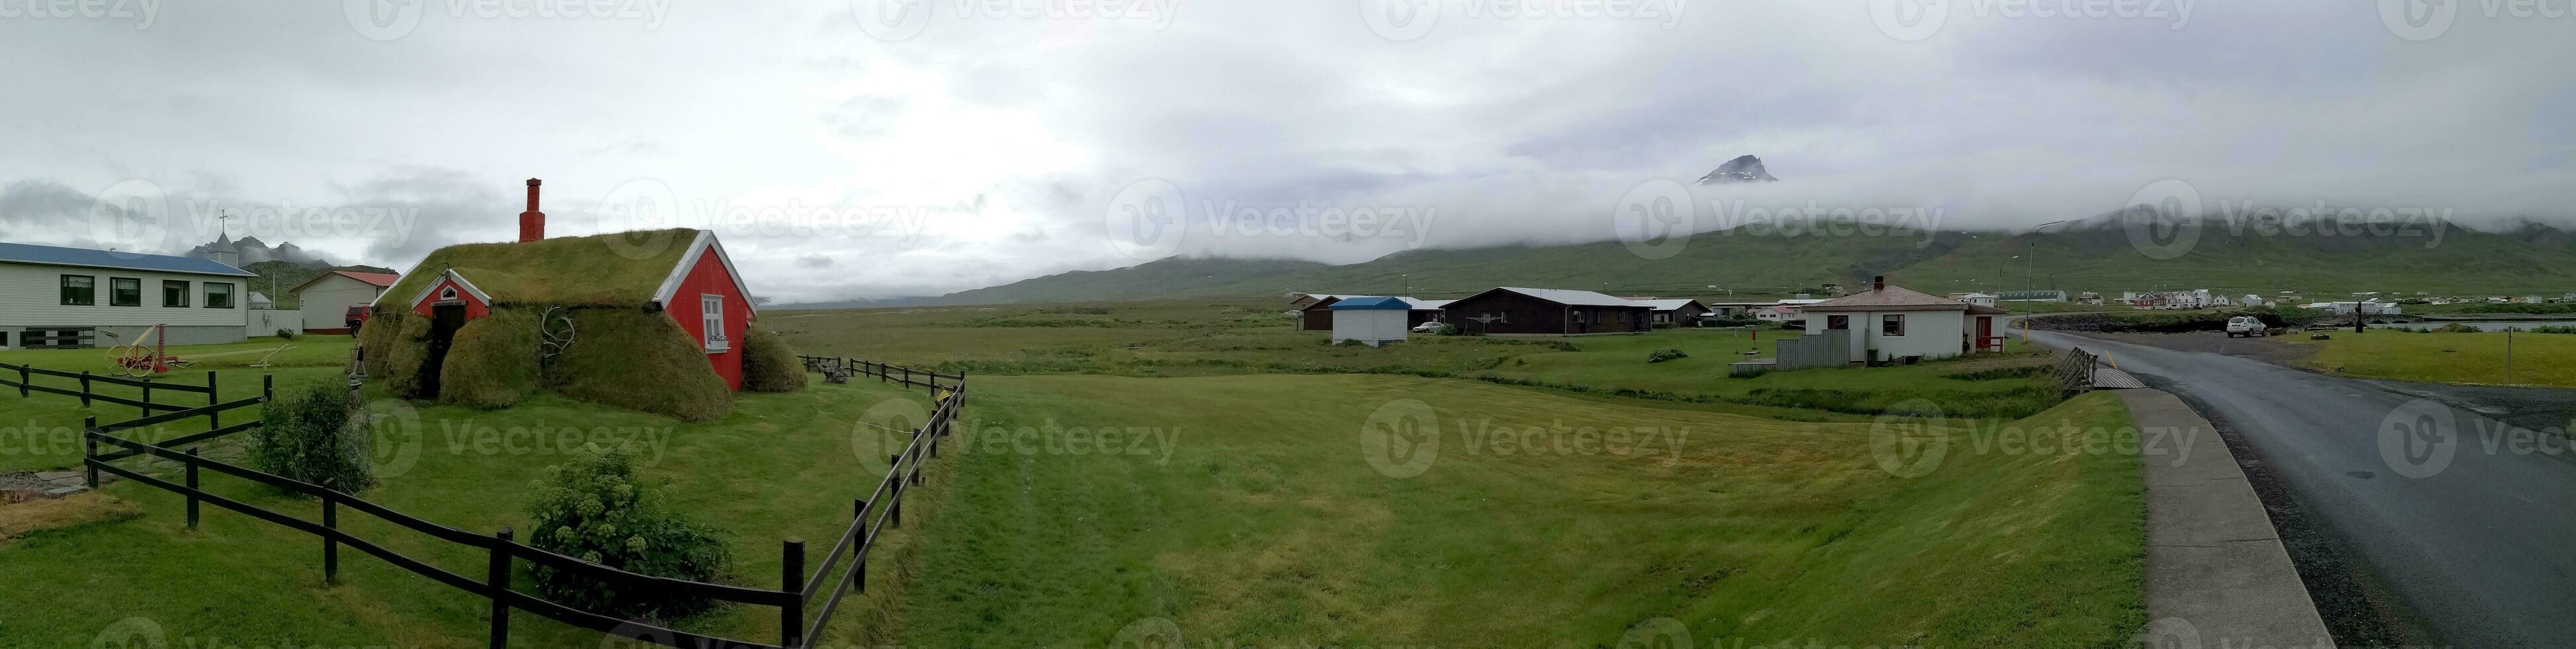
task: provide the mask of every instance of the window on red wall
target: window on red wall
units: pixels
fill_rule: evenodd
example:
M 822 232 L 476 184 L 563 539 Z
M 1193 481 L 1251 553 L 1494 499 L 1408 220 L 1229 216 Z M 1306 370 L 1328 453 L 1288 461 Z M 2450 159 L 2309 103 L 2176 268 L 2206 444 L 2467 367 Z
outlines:
M 723 296 L 710 294 L 702 296 L 702 324 L 704 331 L 705 350 L 709 352 L 720 352 L 729 350 L 729 341 L 725 337 Z

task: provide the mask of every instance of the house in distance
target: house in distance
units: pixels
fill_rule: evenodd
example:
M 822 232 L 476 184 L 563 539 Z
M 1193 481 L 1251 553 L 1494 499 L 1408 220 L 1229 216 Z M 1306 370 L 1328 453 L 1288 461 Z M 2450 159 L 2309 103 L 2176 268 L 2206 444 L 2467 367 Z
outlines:
M 1499 287 L 1445 304 L 1446 321 L 1473 333 L 1492 335 L 1582 335 L 1643 333 L 1651 329 L 1653 305 L 1591 291 L 1508 287 Z
M 734 390 L 785 391 L 803 388 L 804 377 L 791 350 L 754 322 L 758 315 L 748 287 L 714 233 L 683 228 L 546 239 L 544 215 L 538 208 L 540 180 L 530 179 L 517 242 L 460 244 L 433 251 L 374 303 L 371 322 L 359 332 L 370 376 L 381 376 L 401 396 L 485 407 L 507 407 L 540 388 L 573 397 L 696 420 L 722 415 Z

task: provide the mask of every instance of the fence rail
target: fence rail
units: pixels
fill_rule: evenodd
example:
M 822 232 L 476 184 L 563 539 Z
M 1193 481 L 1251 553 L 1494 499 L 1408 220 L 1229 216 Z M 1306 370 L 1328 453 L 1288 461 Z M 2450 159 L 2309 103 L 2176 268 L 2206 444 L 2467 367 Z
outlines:
M 2065 391 L 2077 392 L 2093 389 L 2098 367 L 2098 357 L 2080 347 L 2072 347 L 2060 358 L 2053 374 Z
M 827 357 L 798 355 L 808 372 L 821 373 L 836 369 L 848 372 L 855 376 L 874 376 L 885 382 L 897 383 L 906 387 L 928 387 L 934 395 L 941 390 L 961 390 L 966 380 L 965 372 L 949 375 L 844 357 Z
M 201 457 L 195 444 L 253 428 L 258 422 L 220 426 L 157 444 L 117 437 L 119 431 L 203 416 L 214 422 L 222 411 L 269 404 L 273 395 L 265 387 L 261 396 L 137 418 L 101 426 L 93 416 L 84 422 L 85 462 L 93 487 L 100 471 L 185 496 L 187 528 L 196 528 L 201 504 L 209 504 L 322 538 L 325 582 L 338 583 L 338 549 L 344 545 L 411 572 L 492 601 L 490 647 L 507 646 L 511 611 L 525 611 L 572 626 L 676 648 L 796 649 L 806 647 L 822 634 L 844 595 L 865 590 L 865 561 L 883 530 L 901 525 L 900 505 L 908 486 L 921 484 L 925 460 L 937 457 L 937 440 L 948 435 L 965 399 L 964 377 L 905 370 L 899 373 L 904 386 L 929 386 L 935 396 L 933 415 L 917 429 L 868 497 L 854 501 L 852 523 L 809 574 L 802 540 L 782 540 L 781 587 L 773 589 L 701 582 L 635 573 L 520 543 L 508 527 L 488 535 L 434 523 L 323 486 Z M 781 638 L 775 645 L 702 635 L 577 609 L 512 589 L 511 579 L 520 561 L 593 579 L 643 586 L 645 590 L 779 609 Z M 430 537 L 484 551 L 488 557 L 482 578 L 456 573 L 340 530 L 339 513 L 345 508 Z M 321 519 L 318 523 L 210 493 L 199 488 L 202 469 L 320 499 Z M 139 455 L 149 455 L 179 463 L 184 470 L 184 485 L 110 463 Z M 868 367 L 890 382 L 892 366 L 841 359 L 845 368 Z M 845 555 L 850 561 L 836 582 L 828 579 Z M 809 622 L 804 613 L 820 596 L 821 610 Z M 101 443 L 117 449 L 101 455 Z M 822 368 L 809 356 L 808 369 Z

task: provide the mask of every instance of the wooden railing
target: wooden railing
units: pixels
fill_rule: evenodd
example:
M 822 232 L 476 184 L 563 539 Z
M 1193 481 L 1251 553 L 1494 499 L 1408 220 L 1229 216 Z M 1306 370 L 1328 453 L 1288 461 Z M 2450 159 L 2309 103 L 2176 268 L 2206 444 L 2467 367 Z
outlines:
M 2093 354 L 2079 347 L 2069 349 L 2058 361 L 2053 375 L 2060 383 L 2063 390 L 2070 392 L 2086 391 L 2092 388 L 2098 365 L 2098 358 Z
M 782 540 L 781 585 L 775 589 L 690 581 L 631 572 L 520 543 L 508 527 L 489 535 L 433 523 L 324 486 L 200 457 L 196 444 L 257 427 L 259 421 L 217 428 L 152 444 L 116 436 L 122 431 L 203 416 L 214 422 L 220 412 L 269 403 L 268 390 L 259 397 L 178 410 L 100 426 L 94 416 L 85 421 L 86 463 L 93 487 L 100 471 L 185 496 L 187 527 L 195 529 L 201 504 L 211 504 L 324 539 L 322 562 L 325 582 L 338 583 L 339 548 L 344 545 L 414 573 L 491 601 L 490 647 L 508 646 L 511 611 L 526 611 L 570 625 L 670 647 L 693 648 L 789 649 L 807 647 L 823 632 L 844 594 L 865 591 L 865 559 L 885 529 L 901 526 L 901 501 L 911 485 L 921 485 L 925 460 L 936 457 L 937 440 L 948 435 L 965 397 L 963 377 L 906 371 L 904 385 L 928 385 L 937 395 L 933 415 L 912 436 L 868 497 L 853 501 L 854 521 L 809 574 L 802 540 Z M 777 608 L 781 638 L 773 645 L 708 636 L 576 609 L 513 589 L 512 576 L 520 561 L 591 579 L 634 586 L 638 591 Z M 452 572 L 341 530 L 339 514 L 345 508 L 427 536 L 482 551 L 489 557 L 480 578 Z M 320 521 L 310 521 L 213 494 L 199 488 L 202 469 L 320 499 Z M 110 463 L 114 460 L 146 454 L 181 464 L 184 483 L 175 483 Z M 837 581 L 827 579 L 844 555 L 851 560 Z M 69 391 L 30 386 L 23 379 L 11 387 L 77 395 Z M 808 623 L 805 609 L 819 598 L 822 606 Z M 100 443 L 120 450 L 99 454 Z M 890 366 L 864 364 L 882 372 Z
M 962 371 L 954 375 L 945 375 L 931 372 L 843 357 L 827 357 L 798 355 L 808 372 L 822 373 L 835 369 L 849 372 L 854 376 L 872 376 L 880 378 L 881 382 L 893 382 L 908 387 L 922 387 L 930 389 L 934 395 L 941 390 L 961 390 L 967 377 Z

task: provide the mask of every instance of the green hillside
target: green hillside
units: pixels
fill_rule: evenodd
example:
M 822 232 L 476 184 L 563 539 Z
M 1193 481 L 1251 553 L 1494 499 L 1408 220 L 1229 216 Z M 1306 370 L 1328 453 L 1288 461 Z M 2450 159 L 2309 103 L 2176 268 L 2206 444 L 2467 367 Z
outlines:
M 1660 260 L 1642 259 L 1617 242 L 1401 252 L 1358 264 L 1334 266 L 1301 261 L 1172 258 L 1114 270 L 1065 273 L 943 296 L 935 301 L 954 304 L 1141 299 L 1156 297 L 1259 297 L 1293 292 L 1407 294 L 1429 297 L 1459 296 L 1499 285 L 1584 289 L 1626 295 L 1713 297 L 1810 293 L 1824 285 L 1861 286 L 1874 274 L 1928 292 L 2058 288 L 2073 293 L 2207 288 L 2223 294 L 2298 292 L 2317 298 L 2363 291 L 2476 295 L 2556 295 L 2576 289 L 2576 244 L 2562 231 L 2536 225 L 2501 234 L 2457 228 L 2388 236 L 2270 236 L 2208 223 L 2188 250 L 2164 260 L 2142 252 L 2117 223 L 2088 220 L 2075 230 L 2043 233 L 1956 232 L 1898 237 L 1783 237 L 1720 232 L 1698 234 L 1679 254 Z

